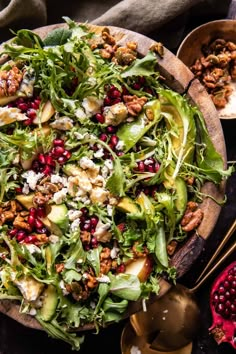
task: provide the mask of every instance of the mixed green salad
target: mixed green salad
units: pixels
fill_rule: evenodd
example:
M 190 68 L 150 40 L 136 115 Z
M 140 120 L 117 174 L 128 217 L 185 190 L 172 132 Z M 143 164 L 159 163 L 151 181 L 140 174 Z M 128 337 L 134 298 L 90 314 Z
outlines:
M 159 277 L 164 275 L 171 281 L 175 281 L 176 270 L 168 264 L 176 249 L 199 225 L 204 215 L 199 205 L 203 197 L 201 187 L 207 181 L 218 184 L 231 173 L 224 170 L 222 158 L 216 151 L 209 137 L 202 114 L 197 107 L 191 106 L 186 98 L 168 88 L 157 70 L 157 61 L 161 53 L 160 46 L 152 46 L 145 57 L 139 57 L 137 43 L 129 42 L 124 46 L 118 46 L 116 40 L 106 27 L 98 33 L 93 32 L 85 25 L 80 25 L 65 17 L 67 27 L 55 29 L 43 40 L 34 32 L 27 30 L 18 31 L 12 40 L 4 44 L 1 58 L 0 79 L 0 229 L 0 300 L 8 299 L 20 305 L 20 312 L 33 316 L 50 335 L 68 342 L 77 351 L 84 338 L 73 331 L 91 323 L 97 329 L 122 319 L 130 301 L 145 300 L 153 293 L 159 293 Z

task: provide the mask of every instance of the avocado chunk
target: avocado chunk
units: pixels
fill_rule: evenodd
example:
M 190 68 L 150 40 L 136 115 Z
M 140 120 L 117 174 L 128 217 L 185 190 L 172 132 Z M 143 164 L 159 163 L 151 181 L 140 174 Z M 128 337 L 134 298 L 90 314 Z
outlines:
M 51 209 L 48 215 L 47 216 L 48 219 L 63 231 L 64 231 L 67 229 L 68 225 L 68 210 L 65 204 L 59 204 L 57 205 L 55 204 L 51 206 Z
M 22 194 L 16 195 L 15 199 L 26 209 L 28 210 L 32 207 L 34 207 L 33 202 L 33 198 L 34 194 L 32 192 L 31 194 L 27 194 L 27 195 Z
M 57 307 L 58 299 L 57 292 L 55 286 L 54 286 L 50 284 L 44 291 L 42 295 L 42 306 L 39 311 L 39 315 L 42 320 L 45 321 L 50 321 L 54 315 Z
M 75 176 L 80 174 L 81 173 L 81 169 L 77 166 L 74 164 L 68 164 L 64 166 L 63 171 L 67 176 Z
M 122 197 L 116 206 L 118 210 L 119 210 L 126 213 L 139 213 L 140 211 L 139 206 L 136 204 L 137 203 L 130 198 L 128 197 Z

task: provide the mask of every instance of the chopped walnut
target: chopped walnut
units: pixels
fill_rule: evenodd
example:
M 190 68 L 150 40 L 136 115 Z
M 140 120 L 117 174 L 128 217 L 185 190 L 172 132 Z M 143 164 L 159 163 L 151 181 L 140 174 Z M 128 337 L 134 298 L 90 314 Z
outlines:
M 193 230 L 198 226 L 199 226 L 202 220 L 203 216 L 203 211 L 199 208 L 198 207 L 198 203 L 190 201 L 190 202 L 187 203 L 187 207 L 184 215 L 181 221 L 181 224 L 183 231 L 188 232 L 192 231 Z
M 58 264 L 55 264 L 56 271 L 57 273 L 61 273 L 64 269 L 64 264 L 62 263 Z
M 128 113 L 132 116 L 137 116 L 141 111 L 144 105 L 147 101 L 147 98 L 143 96 L 144 97 L 138 97 L 135 95 L 124 95 L 123 98 L 126 106 L 128 110 Z
M 4 71 L 0 71 L 0 97 L 9 96 L 11 96 L 15 94 L 19 88 L 21 82 L 23 78 L 23 75 L 21 71 L 15 66 L 13 68 L 8 71 L 2 70 Z
M 162 58 L 164 55 L 164 48 L 163 44 L 159 42 L 155 42 L 152 46 L 151 44 L 150 50 L 155 52 L 156 53 Z
M 102 30 L 102 38 L 107 44 L 114 45 L 116 42 L 114 37 L 110 34 L 110 30 L 106 27 Z
M 130 65 L 137 57 L 137 52 L 127 47 L 118 47 L 116 51 L 115 50 L 115 55 L 112 61 L 120 65 Z
M 19 215 L 17 215 L 14 220 L 13 222 L 13 226 L 18 229 L 22 229 L 27 231 L 30 232 L 31 232 L 31 226 L 27 223 L 29 222 L 25 221 L 25 218 Z

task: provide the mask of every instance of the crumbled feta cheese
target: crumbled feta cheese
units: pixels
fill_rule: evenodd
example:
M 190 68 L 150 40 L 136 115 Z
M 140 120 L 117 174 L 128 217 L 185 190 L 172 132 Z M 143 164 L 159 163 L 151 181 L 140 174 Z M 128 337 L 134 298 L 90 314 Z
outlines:
M 100 108 L 101 108 L 103 104 L 103 100 L 96 98 L 98 97 L 91 96 L 87 96 L 89 97 L 84 98 L 82 102 L 82 106 L 84 109 L 86 114 L 90 116 L 100 112 Z
M 109 170 L 107 166 L 103 166 L 101 169 L 101 173 L 104 179 L 106 179 L 107 178 L 109 174 Z
M 100 158 L 104 156 L 104 152 L 103 148 L 102 148 L 98 150 L 94 153 L 94 157 L 96 158 Z
M 81 168 L 84 169 L 93 169 L 95 166 L 94 162 L 90 159 L 87 157 L 85 156 L 81 158 L 79 162 Z
M 119 248 L 114 246 L 111 250 L 110 255 L 111 258 L 113 259 L 117 258 L 119 252 Z
M 51 183 L 58 184 L 56 183 L 61 183 L 65 188 L 68 184 L 68 182 L 66 177 L 62 177 L 58 174 L 52 174 L 50 178 L 51 179 Z
M 37 254 L 41 254 L 41 249 L 34 244 L 25 244 L 25 246 L 30 253 L 32 254 L 37 253 Z
M 108 107 L 104 107 L 103 115 L 105 119 L 105 123 L 108 125 L 116 126 L 118 125 L 126 119 L 128 115 L 128 110 L 126 106 L 123 102 L 120 102 Z
M 102 274 L 101 276 L 96 278 L 97 281 L 101 283 L 110 283 L 110 278 L 106 275 Z
M 108 159 L 106 159 L 104 163 L 104 164 L 109 170 L 113 170 L 113 161 Z
M 86 118 L 87 117 L 85 112 L 83 108 L 80 107 L 76 109 L 75 112 L 75 116 L 81 121 L 85 120 Z
M 80 225 L 80 219 L 77 219 L 73 221 L 70 227 L 72 232 L 74 232 L 78 230 Z
M 0 107 L 0 126 L 4 126 L 5 125 L 10 124 L 16 121 L 20 121 L 28 119 L 28 118 L 25 114 L 21 113 L 21 110 L 15 107 L 9 107 L 5 106 L 7 107 Z
M 70 221 L 73 221 L 79 218 L 80 218 L 80 217 L 82 214 L 83 213 L 79 210 L 69 210 L 68 213 L 68 217 Z
M 144 164 L 146 165 L 153 164 L 153 160 L 149 159 L 145 159 L 147 160 L 144 160 Z
M 120 150 L 118 151 L 123 150 L 124 146 L 124 142 L 120 140 L 119 140 L 115 147 L 117 151 L 118 150 Z
M 65 199 L 67 195 L 68 190 L 67 188 L 63 188 L 57 192 L 53 195 L 53 201 L 57 204 L 61 204 Z
M 29 185 L 26 183 L 25 182 L 22 189 L 22 193 L 25 194 L 29 194 L 30 190 L 29 189 Z
M 108 216 L 112 216 L 113 212 L 113 207 L 112 206 L 108 204 L 107 206 L 107 210 Z
M 59 240 L 60 238 L 56 235 L 52 234 L 48 237 L 50 242 L 50 243 L 54 244 L 60 241 Z
M 44 178 L 44 174 L 42 173 L 37 173 L 32 170 L 30 170 L 22 174 L 22 177 L 25 178 L 30 188 L 30 189 L 35 190 L 38 180 L 40 180 L 43 176 Z
M 56 119 L 55 120 L 54 122 L 50 123 L 50 127 L 51 126 L 55 129 L 56 129 L 60 130 L 65 131 L 69 130 L 73 128 L 73 120 L 71 118 L 64 116 L 66 117 L 60 117 Z

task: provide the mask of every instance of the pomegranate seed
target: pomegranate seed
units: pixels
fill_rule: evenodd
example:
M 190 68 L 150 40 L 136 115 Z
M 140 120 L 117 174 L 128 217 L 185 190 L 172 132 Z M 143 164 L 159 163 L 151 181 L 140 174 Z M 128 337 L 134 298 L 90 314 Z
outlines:
M 36 118 L 37 114 L 35 110 L 31 108 L 27 110 L 27 115 L 31 120 L 32 118 L 32 120 Z
M 116 132 L 117 131 L 117 127 L 112 126 L 108 126 L 107 128 L 107 132 L 111 134 Z
M 143 77 L 139 77 L 138 80 L 138 82 L 142 85 L 144 85 L 146 81 L 145 77 L 141 76 Z
M 119 139 L 116 135 L 112 135 L 109 142 L 111 144 L 111 148 L 113 146 L 114 147 L 118 144 L 119 140 Z
M 30 235 L 26 237 L 25 236 L 24 243 L 34 243 L 38 240 L 37 239 L 36 235 Z
M 36 214 L 36 210 L 37 212 L 36 208 L 32 207 L 29 209 L 29 212 L 30 216 L 34 216 L 35 218 Z
M 89 211 L 86 207 L 83 207 L 79 210 L 81 211 L 83 215 L 87 215 Z M 80 217 L 80 219 L 81 219 L 81 218 Z
M 8 231 L 8 235 L 11 237 L 13 237 L 17 235 L 18 231 L 16 228 L 14 229 L 12 229 Z
M 37 228 L 36 231 L 37 233 L 42 234 L 47 234 L 48 230 L 44 227 L 40 228 Z
M 57 160 L 59 164 L 65 164 L 63 163 L 67 162 L 67 158 L 64 156 L 60 156 Z
M 96 216 L 92 216 L 90 220 L 91 224 L 92 227 L 95 228 L 96 228 L 98 221 L 98 217 Z
M 106 142 L 108 138 L 107 134 L 103 133 L 102 133 L 99 138 L 101 141 Z
M 34 101 L 34 102 L 39 108 L 41 101 L 41 100 L 36 98 Z
M 22 192 L 22 188 L 21 187 L 17 187 L 16 186 L 15 191 L 17 194 L 21 194 Z
M 45 217 L 45 212 L 44 207 L 40 206 L 39 206 L 36 211 L 36 213 L 37 217 L 41 218 Z
M 24 103 L 24 98 L 21 97 L 20 99 L 19 97 L 15 103 L 17 107 L 19 107 L 17 106 L 21 103 Z
M 36 110 L 40 107 L 34 102 L 32 102 L 31 101 L 30 106 L 32 109 Z
M 114 105 L 121 102 L 121 98 L 117 98 L 112 101 L 112 105 Z
M 35 225 L 37 229 L 39 229 L 43 227 L 44 226 L 41 220 L 36 218 L 35 221 Z
M 45 155 L 41 153 L 38 155 L 38 160 L 41 164 L 45 165 L 46 163 Z
M 65 150 L 63 154 L 63 155 L 68 161 L 70 159 L 72 154 L 71 153 L 70 151 L 66 150 Z
M 29 225 L 33 227 L 35 224 L 35 220 L 36 222 L 35 216 L 31 215 L 29 215 L 27 221 Z
M 138 90 L 142 89 L 141 88 L 141 84 L 139 83 L 134 83 L 133 85 L 133 89 Z
M 47 155 L 45 155 L 45 162 L 46 164 L 51 166 L 55 166 L 55 162 L 52 157 L 53 156 Z
M 93 237 L 91 240 L 91 244 L 93 248 L 97 248 L 98 246 L 98 241 L 96 237 Z
M 25 126 L 28 126 L 32 124 L 32 119 L 29 118 L 29 119 L 24 120 L 23 123 Z
M 50 175 L 52 171 L 50 166 L 46 165 L 44 169 L 42 171 L 43 174 L 46 175 Z
M 126 268 L 124 264 L 120 264 L 117 268 L 117 272 L 120 273 L 124 273 Z
M 122 224 L 118 224 L 117 227 L 121 232 L 124 232 L 125 230 L 125 226 L 126 228 L 125 223 L 120 223 Z
M 65 143 L 64 140 L 60 139 L 55 139 L 53 140 L 53 144 L 56 148 L 56 146 L 64 147 Z
M 138 171 L 140 172 L 144 172 L 145 170 L 145 165 L 143 161 L 139 161 L 138 164 Z
M 153 165 L 147 165 L 146 167 L 148 172 L 154 173 L 155 172 L 154 167 Z
M 104 105 L 106 106 L 110 106 L 112 102 L 110 98 L 109 97 L 105 97 L 104 100 Z
M 29 108 L 27 103 L 20 103 L 19 102 L 18 107 L 21 111 L 27 111 L 28 107 Z
M 113 90 L 112 91 L 110 95 L 110 97 L 115 98 L 120 98 L 121 96 L 121 92 L 119 90 L 115 89 Z
M 65 150 L 64 148 L 60 146 L 57 146 L 53 148 L 52 151 L 51 150 L 53 156 L 57 157 L 61 156 L 64 152 Z
M 25 231 L 23 230 L 19 230 L 16 237 L 19 242 L 23 240 L 25 240 L 23 239 L 27 236 Z
M 95 116 L 96 120 L 100 123 L 103 124 L 105 122 L 105 118 L 104 117 L 101 113 L 97 113 Z

